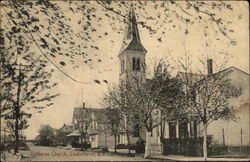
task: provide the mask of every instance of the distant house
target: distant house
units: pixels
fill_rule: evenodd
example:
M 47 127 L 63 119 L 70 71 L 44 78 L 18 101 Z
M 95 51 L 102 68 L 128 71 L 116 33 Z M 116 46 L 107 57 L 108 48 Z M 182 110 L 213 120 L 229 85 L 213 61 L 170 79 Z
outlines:
M 73 125 L 69 125 L 63 124 L 64 125 L 60 128 L 56 130 L 56 141 L 57 145 L 67 146 L 65 145 L 70 144 L 70 141 L 67 137 L 67 135 L 71 133 L 73 130 Z
M 80 134 L 79 125 L 79 121 L 82 121 L 85 125 L 81 128 L 86 128 L 86 133 L 88 137 L 88 142 L 90 143 L 91 147 L 91 148 L 95 148 L 110 147 L 114 145 L 114 141 L 106 127 L 104 119 L 105 119 L 105 108 L 99 108 L 101 109 L 95 108 L 86 108 L 84 104 L 84 107 L 78 107 L 74 108 L 73 119 L 72 117 L 73 132 L 67 136 L 72 136 L 77 143 L 80 143 Z

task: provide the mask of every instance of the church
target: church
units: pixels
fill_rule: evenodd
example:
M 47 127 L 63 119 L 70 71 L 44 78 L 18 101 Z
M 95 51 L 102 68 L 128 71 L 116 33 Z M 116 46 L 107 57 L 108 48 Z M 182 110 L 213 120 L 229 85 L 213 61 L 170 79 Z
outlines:
M 208 130 L 208 136 L 213 137 L 213 141 L 216 146 L 222 147 L 226 147 L 228 153 L 231 150 L 244 150 L 249 152 L 250 144 L 250 128 L 249 93 L 249 74 L 235 67 L 231 67 L 212 74 L 217 75 L 223 71 L 229 72 L 225 77 L 230 79 L 231 83 L 236 83 L 242 86 L 243 92 L 240 97 L 230 100 L 231 105 L 233 105 L 237 107 L 236 117 L 239 119 L 236 121 L 226 120 L 218 120 L 209 125 Z M 120 63 L 120 73 L 119 77 L 120 83 L 124 81 L 130 81 L 134 76 L 143 81 L 146 81 L 146 55 L 147 51 L 141 41 L 137 23 L 136 16 L 133 6 L 131 6 L 129 13 L 129 21 L 126 27 L 122 44 L 118 56 Z M 193 122 L 183 123 L 177 120 L 177 121 L 167 121 L 153 129 L 150 141 L 150 152 L 158 154 L 184 154 L 183 152 L 176 150 L 169 151 L 170 147 L 165 147 L 165 151 L 162 150 L 160 136 L 162 133 L 165 139 L 172 139 L 178 141 L 178 139 L 198 138 L 203 137 L 202 130 L 202 124 Z M 137 135 L 131 135 L 130 140 L 132 145 L 134 143 L 138 140 L 139 136 L 145 140 L 145 131 L 142 127 Z M 127 144 L 127 138 L 125 134 L 120 134 L 118 143 Z M 213 73 L 212 59 L 207 60 L 208 73 Z M 209 74 L 197 74 L 193 73 L 191 74 L 198 81 L 204 76 Z M 176 77 L 182 78 L 183 72 L 178 72 Z M 202 156 L 202 153 L 198 153 L 197 156 Z M 177 145 L 177 143 L 171 143 L 171 145 Z M 164 130 L 164 132 L 160 131 Z

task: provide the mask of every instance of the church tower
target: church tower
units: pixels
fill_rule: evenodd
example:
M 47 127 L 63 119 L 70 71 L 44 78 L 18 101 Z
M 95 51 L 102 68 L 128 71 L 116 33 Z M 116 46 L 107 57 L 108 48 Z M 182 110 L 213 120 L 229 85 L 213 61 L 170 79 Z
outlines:
M 128 23 L 126 27 L 124 36 L 120 52 L 119 53 L 118 57 L 120 61 L 120 81 L 126 81 L 130 80 L 133 76 L 138 78 L 139 79 L 145 80 L 146 65 L 145 62 L 145 56 L 147 52 L 145 48 L 143 46 L 141 42 L 139 33 L 137 25 L 136 17 L 133 6 L 131 5 L 129 13 L 129 18 Z

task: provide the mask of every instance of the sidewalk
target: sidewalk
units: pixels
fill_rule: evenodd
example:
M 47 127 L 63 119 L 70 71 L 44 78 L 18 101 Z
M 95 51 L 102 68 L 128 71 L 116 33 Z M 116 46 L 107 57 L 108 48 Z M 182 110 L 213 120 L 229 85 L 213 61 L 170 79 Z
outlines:
M 203 157 L 193 157 L 177 155 L 150 155 L 146 160 L 155 160 L 172 161 L 204 161 Z M 210 157 L 206 160 L 209 161 L 250 161 L 250 158 L 232 157 Z M 119 149 L 116 154 L 121 154 L 119 155 L 127 156 L 128 152 L 128 150 L 126 149 Z M 133 149 L 132 154 L 137 157 L 142 157 L 143 159 L 143 154 L 135 154 L 134 150 Z M 109 149 L 109 153 L 115 154 L 113 149 Z
M 154 160 L 162 160 L 179 161 L 204 161 L 203 157 L 192 157 L 176 155 L 165 155 L 167 156 L 161 155 L 152 155 L 148 158 Z M 249 161 L 250 159 L 250 158 L 235 158 L 221 157 L 223 158 L 217 157 L 211 157 L 206 159 L 208 160 L 206 161 Z

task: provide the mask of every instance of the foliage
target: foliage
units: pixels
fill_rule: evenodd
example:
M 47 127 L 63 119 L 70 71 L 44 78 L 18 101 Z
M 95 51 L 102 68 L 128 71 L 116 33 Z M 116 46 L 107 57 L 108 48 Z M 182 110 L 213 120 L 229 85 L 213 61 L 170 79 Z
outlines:
M 41 145 L 51 145 L 52 143 L 55 139 L 55 129 L 53 128 L 49 125 L 42 125 L 39 130 L 39 134 L 38 137 L 40 138 L 38 138 Z

